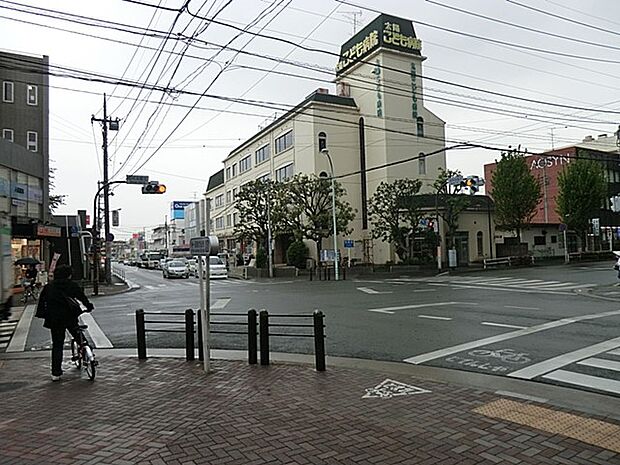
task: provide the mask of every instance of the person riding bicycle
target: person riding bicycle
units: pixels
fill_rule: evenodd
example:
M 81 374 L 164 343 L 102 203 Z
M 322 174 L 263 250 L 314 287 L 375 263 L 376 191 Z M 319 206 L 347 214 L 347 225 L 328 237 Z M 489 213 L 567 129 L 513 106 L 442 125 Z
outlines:
M 45 320 L 43 326 L 50 329 L 52 338 L 51 371 L 53 381 L 59 381 L 62 374 L 62 368 L 63 350 L 66 330 L 68 330 L 73 337 L 79 340 L 78 329 L 78 318 L 81 311 L 77 311 L 68 299 L 73 298 L 83 303 L 89 313 L 94 307 L 79 286 L 71 280 L 72 272 L 70 265 L 59 265 L 54 272 L 54 279 L 42 289 L 37 308 L 36 316 Z

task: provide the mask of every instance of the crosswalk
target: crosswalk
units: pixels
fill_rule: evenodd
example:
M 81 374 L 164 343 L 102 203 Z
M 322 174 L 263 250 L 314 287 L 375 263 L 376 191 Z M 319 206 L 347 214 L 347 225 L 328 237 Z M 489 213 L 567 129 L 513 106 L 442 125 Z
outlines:
M 200 284 L 198 280 L 182 280 L 176 281 L 176 280 L 157 284 L 141 285 L 142 289 L 151 290 L 159 290 L 167 288 L 178 288 L 190 286 L 198 288 Z M 210 286 L 213 288 L 230 288 L 247 285 L 244 282 L 236 280 L 226 280 L 218 279 L 216 280 L 210 280 Z
M 0 350 L 6 350 L 9 344 L 11 338 L 17 326 L 17 321 L 15 320 L 13 321 L 4 321 L 0 322 Z
M 491 289 L 507 291 L 514 291 L 530 293 L 552 293 L 569 294 L 581 289 L 586 289 L 597 286 L 595 284 L 553 280 L 529 279 L 508 276 L 502 277 L 491 277 L 468 275 L 447 275 L 424 278 L 395 278 L 387 281 L 397 284 L 403 284 L 414 281 L 417 282 L 424 282 L 432 286 L 446 286 L 458 288 L 470 288 Z

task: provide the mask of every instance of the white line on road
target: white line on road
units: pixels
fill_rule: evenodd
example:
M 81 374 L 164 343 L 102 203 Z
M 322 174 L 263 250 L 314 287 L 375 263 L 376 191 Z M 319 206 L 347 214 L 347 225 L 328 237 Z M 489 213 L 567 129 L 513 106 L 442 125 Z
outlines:
M 430 315 L 429 315 L 418 315 L 418 318 L 433 319 L 438 320 L 442 320 L 449 321 L 453 319 L 449 317 L 434 316 Z
M 27 338 L 36 306 L 33 304 L 26 306 L 22 315 L 16 327 L 15 332 L 5 352 L 23 352 L 25 348 Z
M 393 314 L 395 310 L 400 310 L 421 308 L 441 306 L 452 305 L 477 305 L 476 303 L 466 302 L 441 302 L 437 303 L 419 304 L 402 306 L 371 309 L 367 311 L 390 314 Z
M 219 298 L 221 299 L 217 299 L 211 306 L 211 310 L 219 310 L 224 308 L 231 300 L 231 298 Z
M 438 292 L 434 289 L 419 289 L 417 290 L 416 290 L 411 291 L 417 293 L 422 292 Z
M 620 336 L 613 339 L 589 346 L 569 353 L 563 354 L 541 362 L 531 365 L 527 367 L 508 374 L 511 377 L 525 379 L 531 379 L 552 371 L 558 368 L 601 353 L 620 347 Z
M 582 374 L 563 370 L 557 370 L 542 377 L 544 378 L 562 382 L 574 385 L 589 387 L 595 389 L 613 393 L 620 394 L 620 381 Z
M 620 315 L 620 310 L 615 310 L 596 314 L 592 314 L 552 321 L 547 323 L 482 339 L 438 350 L 408 358 L 404 360 L 406 363 L 419 364 L 431 360 L 443 357 L 467 350 L 531 334 L 578 322 L 592 319 L 603 318 L 609 316 Z
M 111 341 L 107 338 L 99 326 L 96 322 L 91 313 L 83 313 L 81 317 L 84 323 L 88 325 L 88 332 L 94 344 L 95 348 L 113 348 Z
M 505 305 L 504 308 L 520 309 L 525 310 L 540 310 L 540 308 L 536 307 L 529 307 L 515 306 Z
M 609 354 L 613 355 L 617 355 L 620 356 L 620 349 L 616 350 L 614 350 L 609 352 Z
M 379 294 L 380 292 L 370 288 L 364 287 L 357 287 L 356 289 L 360 291 L 364 292 L 368 294 Z
M 597 368 L 614 371 L 620 372 L 620 362 L 615 361 L 611 360 L 596 358 L 588 358 L 588 359 L 577 362 L 578 365 L 584 365 Z
M 500 323 L 488 322 L 481 322 L 482 325 L 500 327 L 518 329 L 524 329 L 527 327 L 514 325 Z

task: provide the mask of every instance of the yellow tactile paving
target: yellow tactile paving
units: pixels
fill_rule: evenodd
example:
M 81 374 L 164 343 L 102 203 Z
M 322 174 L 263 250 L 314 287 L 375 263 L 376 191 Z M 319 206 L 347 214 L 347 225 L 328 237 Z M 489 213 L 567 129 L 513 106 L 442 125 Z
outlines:
M 573 414 L 557 411 L 547 408 L 505 399 L 500 399 L 474 409 L 474 412 L 490 417 L 509 421 L 531 427 L 554 434 L 558 434 L 600 447 L 620 453 L 620 426 L 599 420 L 581 417 Z

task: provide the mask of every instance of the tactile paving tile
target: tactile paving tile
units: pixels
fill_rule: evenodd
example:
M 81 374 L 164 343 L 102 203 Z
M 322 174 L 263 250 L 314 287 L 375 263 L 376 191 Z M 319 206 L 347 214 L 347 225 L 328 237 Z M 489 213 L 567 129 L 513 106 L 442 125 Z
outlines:
M 490 417 L 506 420 L 555 434 L 560 434 L 590 444 L 620 453 L 620 426 L 600 420 L 580 417 L 580 416 L 530 404 L 518 402 L 506 399 L 502 399 L 480 406 L 472 411 Z

